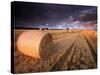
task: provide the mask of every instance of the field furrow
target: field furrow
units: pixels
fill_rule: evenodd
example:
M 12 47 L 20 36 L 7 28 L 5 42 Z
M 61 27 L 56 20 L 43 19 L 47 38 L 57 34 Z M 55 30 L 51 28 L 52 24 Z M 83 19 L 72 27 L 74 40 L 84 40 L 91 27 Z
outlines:
M 17 50 L 16 45 L 15 45 L 14 56 L 14 64 L 15 68 L 14 69 L 15 73 L 21 73 L 36 72 L 40 72 L 57 71 L 73 70 L 88 69 L 92 69 L 97 67 L 97 40 L 96 31 L 92 30 L 70 30 L 70 32 L 69 32 L 65 30 L 45 30 L 48 32 L 52 35 L 53 39 L 54 49 L 55 49 L 51 56 L 47 59 L 34 59 L 21 53 Z M 25 30 L 16 30 L 15 33 L 15 42 L 16 44 L 16 41 L 18 37 L 22 32 L 27 31 Z M 91 34 L 96 34 L 94 35 Z

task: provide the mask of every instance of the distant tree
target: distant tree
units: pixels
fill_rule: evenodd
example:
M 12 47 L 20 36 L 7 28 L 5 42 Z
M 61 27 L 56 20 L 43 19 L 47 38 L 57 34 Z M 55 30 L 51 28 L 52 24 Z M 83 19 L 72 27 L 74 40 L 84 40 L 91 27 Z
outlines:
M 69 28 L 66 29 L 69 30 Z

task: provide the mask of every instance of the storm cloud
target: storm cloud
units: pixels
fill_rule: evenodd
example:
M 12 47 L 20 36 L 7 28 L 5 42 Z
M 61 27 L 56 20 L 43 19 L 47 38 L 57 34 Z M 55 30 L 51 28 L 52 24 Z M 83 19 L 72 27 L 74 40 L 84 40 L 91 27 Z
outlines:
M 57 29 L 57 28 L 61 28 L 63 29 L 68 27 L 73 28 L 80 28 L 78 29 L 85 27 L 83 24 L 91 22 L 97 24 L 97 7 L 95 6 L 88 6 L 76 5 L 58 4 L 42 3 L 36 3 L 32 2 L 34 3 L 28 2 L 18 2 L 14 1 L 16 2 L 12 2 L 13 7 L 11 8 L 15 11 L 12 12 L 14 13 L 13 18 L 15 22 L 15 28 L 18 27 L 26 27 L 27 29 L 27 27 L 31 28 L 29 27 L 34 28 L 45 27 Z

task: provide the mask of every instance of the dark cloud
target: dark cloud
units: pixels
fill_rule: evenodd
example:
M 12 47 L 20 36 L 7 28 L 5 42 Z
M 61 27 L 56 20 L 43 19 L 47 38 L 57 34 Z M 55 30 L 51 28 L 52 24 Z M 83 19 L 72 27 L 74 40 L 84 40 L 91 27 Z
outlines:
M 16 14 L 14 15 L 15 23 L 15 27 L 38 27 L 47 26 L 51 28 L 55 27 L 56 28 L 63 28 L 68 27 L 68 26 L 73 28 L 78 27 L 81 21 L 84 22 L 93 21 L 93 22 L 97 20 L 97 7 L 93 6 L 89 6 L 73 5 L 69 5 L 65 4 L 67 5 L 57 4 L 42 3 L 38 3 L 24 2 L 14 2 L 14 8 L 13 6 L 14 12 L 12 12 Z
M 79 20 L 84 21 L 92 21 L 97 20 L 97 13 L 84 13 L 86 14 L 82 14 L 79 16 Z

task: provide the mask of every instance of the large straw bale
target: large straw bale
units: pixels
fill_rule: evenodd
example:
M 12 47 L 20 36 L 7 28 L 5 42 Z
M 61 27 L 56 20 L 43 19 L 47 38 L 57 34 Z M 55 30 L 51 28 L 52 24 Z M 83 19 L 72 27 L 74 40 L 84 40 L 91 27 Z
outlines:
M 33 31 L 28 31 L 24 32 L 20 35 L 19 36 L 17 42 L 17 49 L 22 53 L 26 55 L 30 56 L 34 58 L 43 58 L 43 59 L 47 58 L 52 54 L 54 49 L 53 44 L 53 42 L 51 34 L 44 31 L 41 31 L 35 30 Z

